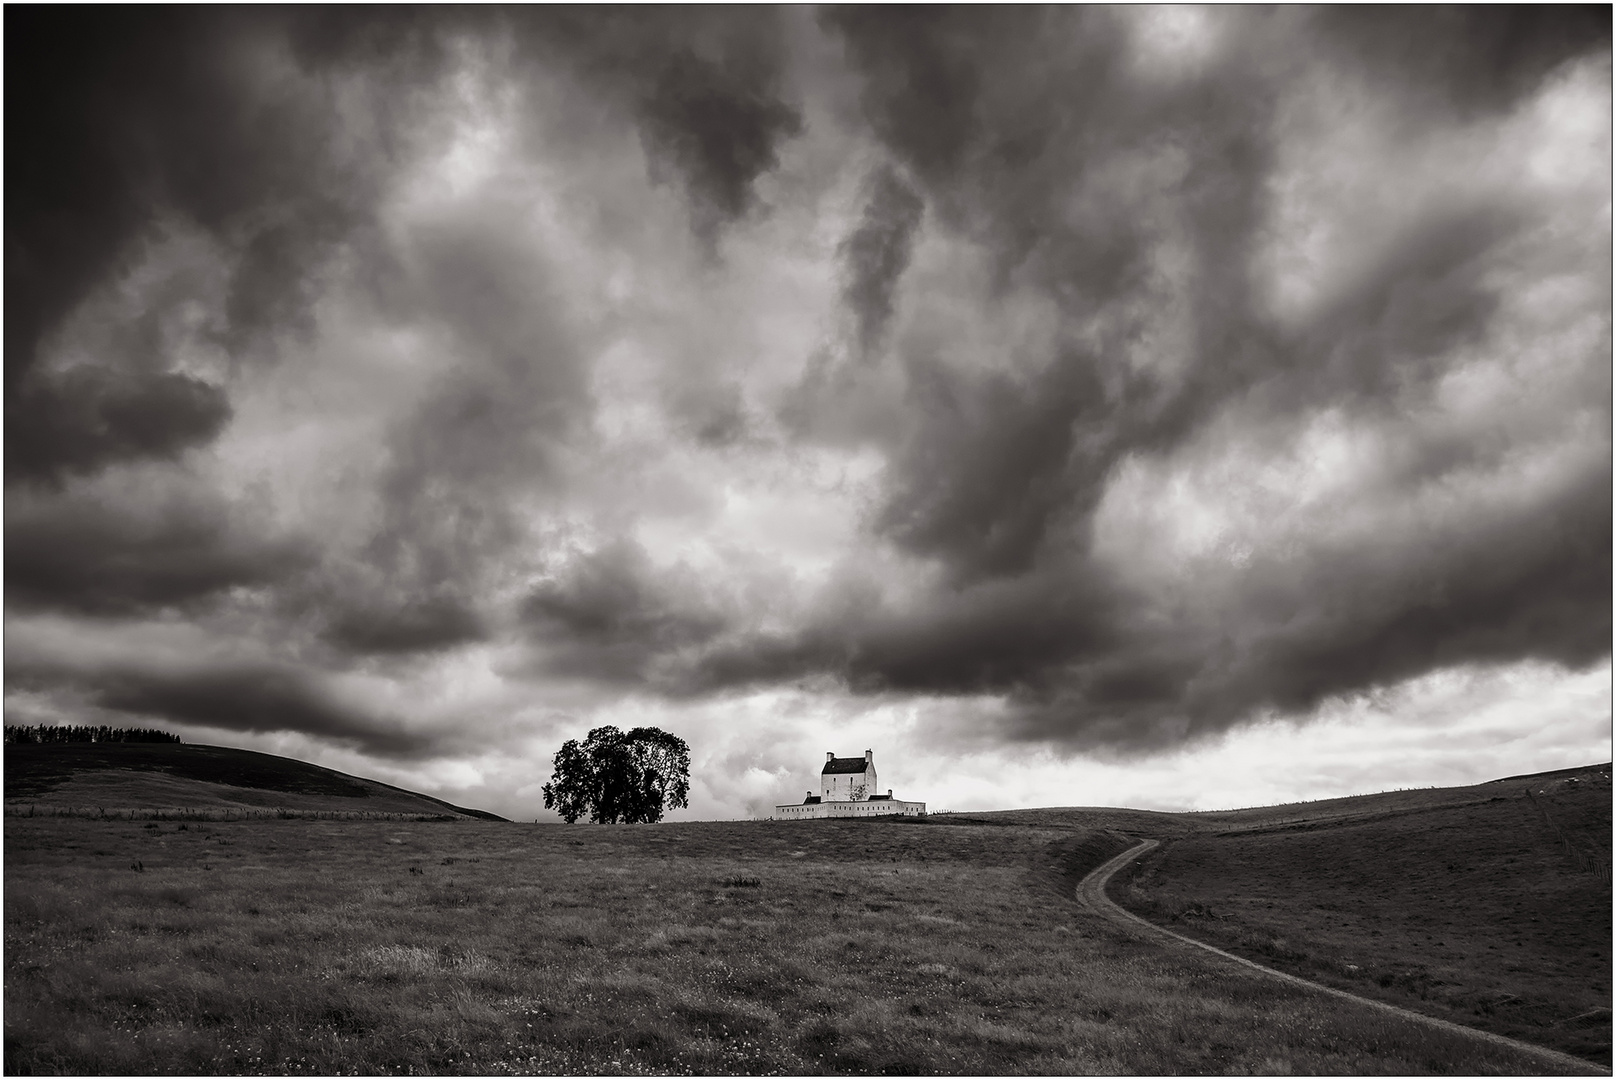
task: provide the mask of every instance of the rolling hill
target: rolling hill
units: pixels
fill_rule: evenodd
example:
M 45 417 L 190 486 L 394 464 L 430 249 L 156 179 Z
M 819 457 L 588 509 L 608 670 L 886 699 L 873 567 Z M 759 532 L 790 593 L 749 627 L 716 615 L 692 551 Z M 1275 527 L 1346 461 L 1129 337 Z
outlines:
M 1543 1074 L 1543 1055 L 1335 998 L 1124 926 L 1073 896 L 1078 881 L 1145 837 L 1159 844 L 1112 881 L 1111 896 L 1152 921 L 1278 969 L 1358 996 L 1573 1055 L 1589 1064 L 1552 1073 L 1609 1072 L 1611 767 L 1603 765 L 1479 784 L 1201 814 L 1076 807 L 861 820 L 685 822 L 620 827 L 478 821 L 421 798 L 354 779 L 270 756 L 208 748 L 90 747 L 108 767 L 81 770 L 50 754 L 14 760 L 8 745 L 5 833 L 5 1062 L 8 1074 L 123 1075 L 244 1073 L 522 1075 Z M 28 813 L 17 791 L 58 799 L 111 776 L 268 805 L 299 797 L 318 807 L 414 806 L 384 822 L 325 811 L 174 820 Z
M 196 814 L 218 813 L 381 816 L 392 815 L 470 818 L 497 821 L 506 820 L 483 811 L 459 807 L 425 795 L 277 755 L 227 747 L 183 744 L 99 742 L 95 743 L 7 744 L 4 754 L 4 798 L 9 813 L 26 806 L 47 813 L 95 807 L 111 812 L 187 811 Z
M 1179 816 L 1178 828 L 1151 832 L 1162 843 L 1120 879 L 1113 896 L 1139 914 L 1180 933 L 1301 977 L 1445 1019 L 1571 1053 L 1607 1065 L 1611 1062 L 1611 765 L 1607 764 L 1506 778 L 1468 787 L 1401 791 L 1301 804 Z

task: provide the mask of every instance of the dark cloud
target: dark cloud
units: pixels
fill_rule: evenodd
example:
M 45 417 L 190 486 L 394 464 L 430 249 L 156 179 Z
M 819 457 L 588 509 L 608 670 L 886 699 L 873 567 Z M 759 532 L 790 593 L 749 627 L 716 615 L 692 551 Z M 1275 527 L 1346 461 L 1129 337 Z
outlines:
M 1609 469 L 1591 468 L 1568 477 L 1564 486 L 1531 500 L 1531 512 L 1522 519 L 1449 522 L 1422 549 L 1402 550 L 1396 571 L 1372 564 L 1373 552 L 1338 551 L 1309 578 L 1329 591 L 1298 608 L 1298 616 L 1261 644 L 1260 664 L 1228 681 L 1239 696 L 1218 711 L 1233 719 L 1249 695 L 1283 710 L 1310 707 L 1326 695 L 1383 685 L 1457 664 L 1539 659 L 1581 668 L 1609 652 L 1611 637 L 1611 479 Z
M 1069 685 L 1047 700 L 1028 699 L 1021 718 L 1028 736 L 1147 751 L 1197 732 L 1216 732 L 1261 711 L 1306 712 L 1331 695 L 1353 695 L 1445 668 L 1535 659 L 1580 669 L 1608 654 L 1611 634 L 1610 475 L 1591 469 L 1535 506 L 1531 524 L 1522 521 L 1452 522 L 1418 547 L 1330 552 L 1304 573 L 1273 566 L 1255 566 L 1250 606 L 1222 612 L 1223 626 L 1153 639 L 1172 658 L 1146 682 L 1137 701 L 1103 701 L 1092 684 Z M 1178 726 L 1161 724 L 1164 717 L 1178 718 Z
M 130 670 L 104 673 L 93 678 L 93 698 L 100 707 L 155 720 L 202 725 L 233 731 L 259 733 L 294 732 L 343 744 L 383 757 L 408 758 L 423 756 L 436 745 L 430 735 L 411 732 L 398 723 L 370 715 L 366 711 L 341 702 L 299 669 L 273 665 L 223 665 L 204 671 L 171 672 L 152 670 Z
M 948 220 L 993 252 L 1002 283 L 1034 287 L 1061 306 L 1074 339 L 1026 376 L 980 371 L 911 346 L 899 357 L 908 378 L 907 431 L 899 442 L 880 528 L 914 553 L 944 559 L 960 578 L 1027 571 L 1053 517 L 1083 518 L 1092 509 L 1113 465 L 1138 445 L 1173 442 L 1255 372 L 1241 372 L 1269 348 L 1238 278 L 1223 268 L 1244 263 L 1263 206 L 1268 154 L 1262 122 L 1272 99 L 1234 70 L 1167 91 L 1136 87 L 1122 60 L 1127 48 L 1121 25 L 1104 11 L 1018 11 L 1006 18 L 966 9 L 853 9 L 831 13 L 865 79 L 864 107 L 872 127 L 921 180 Z M 1152 261 L 1169 215 L 1185 202 L 1191 249 L 1190 315 L 1198 332 L 1192 374 L 1175 382 L 1132 365 L 1125 354 L 1148 322 L 1170 299 L 1153 280 Z M 1164 147 L 1187 158 L 1178 179 L 1161 180 L 1147 171 L 1127 185 L 1105 170 L 1132 159 L 1144 170 Z
M 1447 206 L 1404 233 L 1340 296 L 1312 319 L 1299 339 L 1271 353 L 1279 364 L 1288 365 L 1281 394 L 1269 407 L 1294 407 L 1317 401 L 1389 403 L 1418 394 L 1445 371 L 1454 350 L 1475 344 L 1486 334 L 1499 302 L 1497 287 L 1486 279 L 1496 260 L 1489 257 L 1525 225 L 1520 214 L 1502 206 Z
M 726 637 L 701 654 L 693 679 L 705 688 L 791 683 L 827 673 L 858 694 L 995 695 L 1008 702 L 1006 736 L 1060 743 L 1092 751 L 1148 753 L 1269 713 L 1304 714 L 1332 695 L 1357 694 L 1446 668 L 1534 659 L 1579 669 L 1608 654 L 1611 630 L 1610 471 L 1588 467 L 1536 500 L 1521 517 L 1456 517 L 1381 544 L 1317 551 L 1301 565 L 1280 555 L 1251 564 L 1231 602 L 1165 619 L 1141 598 L 1092 578 L 1080 563 L 928 596 L 912 607 L 895 610 L 877 600 L 826 610 L 796 634 Z
M 487 205 L 428 224 L 388 277 L 387 305 L 397 316 L 447 337 L 455 361 L 412 416 L 399 424 L 388 443 L 389 461 L 380 484 L 381 516 L 364 553 L 364 568 L 345 583 L 365 582 L 346 613 L 335 615 L 329 640 L 357 650 L 380 645 L 381 637 L 351 630 L 370 624 L 373 611 L 420 612 L 424 636 L 404 632 L 400 640 L 457 643 L 477 635 L 466 597 L 479 586 L 478 574 L 526 539 L 507 496 L 513 488 L 552 489 L 564 482 L 565 461 L 589 430 L 594 408 L 580 330 L 562 309 L 545 260 L 510 225 L 528 212 L 524 207 Z M 800 131 L 800 115 L 780 99 L 781 32 L 772 13 L 742 12 L 733 17 L 620 10 L 531 9 L 470 15 L 455 24 L 476 33 L 512 35 L 520 62 L 572 73 L 585 89 L 616 101 L 634 118 L 655 172 L 668 169 L 689 195 L 695 228 L 710 240 L 721 225 L 745 215 L 754 205 L 753 182 L 776 164 L 778 143 Z M 726 446 L 745 435 L 747 418 L 732 387 L 693 421 L 694 435 L 703 445 Z
M 591 89 L 620 101 L 634 117 L 655 178 L 678 179 L 690 200 L 693 227 L 710 242 L 721 227 L 744 216 L 755 207 L 755 181 L 778 165 L 779 145 L 804 130 L 800 109 L 784 97 L 784 39 L 777 9 L 663 9 L 651 8 L 573 9 L 529 8 L 508 16 L 528 58 L 577 70 Z
M 121 261 L 164 215 L 175 215 L 215 236 L 230 252 L 223 309 L 211 332 L 234 356 L 264 336 L 304 328 L 318 270 L 348 242 L 362 245 L 388 307 L 423 326 L 446 330 L 459 355 L 437 390 L 391 441 L 381 520 L 364 556 L 379 584 L 337 604 L 329 618 L 331 640 L 359 650 L 463 639 L 475 633 L 462 598 L 474 569 L 519 539 L 500 494 L 514 476 L 555 478 L 557 450 L 588 423 L 590 406 L 581 361 L 554 311 L 533 305 L 547 290 L 536 261 L 498 214 L 442 222 L 415 253 L 418 278 L 364 234 L 457 35 L 514 35 L 520 58 L 573 73 L 619 100 L 636 120 L 653 166 L 679 178 L 705 234 L 753 208 L 753 181 L 776 164 L 778 144 L 801 130 L 801 115 L 780 97 L 782 42 L 773 13 L 544 12 L 178 11 L 119 11 L 90 27 L 45 9 L 8 13 L 11 100 L 29 99 L 8 127 L 7 241 L 6 468 L 8 480 L 58 482 L 128 460 L 167 460 L 216 438 L 233 414 L 226 390 L 173 368 L 151 311 L 91 366 L 56 373 L 38 365 L 42 341 L 91 290 L 121 271 Z M 705 442 L 734 441 L 744 424 L 733 408 L 701 426 Z M 379 611 L 394 611 L 408 628 L 386 633 L 374 626 Z M 354 86 L 364 92 L 362 127 L 351 128 Z
M 446 648 L 481 638 L 484 624 L 474 596 L 489 584 L 485 577 L 527 538 L 510 494 L 521 489 L 540 499 L 564 480 L 567 449 L 586 434 L 594 411 L 579 343 L 556 300 L 546 267 L 509 232 L 507 208 L 492 206 L 434 222 L 422 231 L 407 256 L 412 271 L 395 284 L 401 316 L 445 341 L 453 357 L 414 408 L 393 425 L 382 448 L 386 456 L 376 485 L 377 511 L 368 536 L 355 560 L 337 559 L 328 570 L 328 589 L 306 602 L 327 612 L 330 643 L 359 652 L 402 652 Z
M 174 39 L 165 34 L 166 23 L 122 9 L 89 26 L 45 7 L 6 12 L 8 116 L 6 143 L 12 163 L 6 182 L 5 367 L 8 405 L 16 382 L 32 367 L 40 334 L 54 325 L 104 271 L 108 262 L 146 220 L 149 208 L 127 180 L 126 146 L 120 145 L 118 115 L 126 87 L 106 86 L 108 79 L 131 83 L 130 70 L 143 54 L 148 57 Z
M 994 583 L 932 597 L 916 609 L 882 616 L 864 627 L 848 665 L 851 683 L 872 690 L 956 694 L 992 694 L 1035 687 L 1057 679 L 1073 657 L 1104 650 L 1113 631 L 1108 625 L 1114 600 L 1101 585 L 1072 574 L 1064 582 L 1036 576 Z
M 1117 649 L 1117 593 L 1078 566 L 1071 573 L 1003 579 L 929 593 L 906 605 L 892 604 L 877 582 L 845 582 L 791 633 L 731 633 L 692 656 L 673 687 L 707 689 L 792 682 L 829 674 L 857 693 L 918 693 L 938 695 L 1033 693 L 1060 683 L 1074 656 Z
M 60 376 L 36 376 L 25 381 L 10 400 L 6 434 L 6 477 L 8 482 L 35 481 L 57 485 L 67 476 L 92 474 L 111 462 L 147 459 L 173 460 L 189 447 L 209 443 L 230 419 L 232 409 L 221 388 L 184 374 L 163 372 L 123 376 L 94 368 L 79 368 Z
M 1062 288 L 1091 303 L 1136 284 L 1139 222 L 1104 202 L 1074 197 L 1120 154 L 1177 134 L 1208 165 L 1224 148 L 1227 130 L 1258 101 L 1248 98 L 1224 117 L 1195 94 L 1134 86 L 1124 68 L 1126 33 L 1113 14 L 1099 8 L 1021 8 L 1012 10 L 916 7 L 848 8 L 827 12 L 826 22 L 841 34 L 864 85 L 861 100 L 869 126 L 918 181 L 926 199 L 949 224 L 995 251 L 1005 272 L 1029 260 L 1063 278 Z
M 462 599 L 451 596 L 437 596 L 390 606 L 375 605 L 336 611 L 326 631 L 326 640 L 346 651 L 365 654 L 408 654 L 438 651 L 485 639 L 488 630 L 479 615 Z
M 1395 413 L 1425 404 L 1432 388 L 1449 370 L 1455 351 L 1479 342 L 1489 331 L 1500 300 L 1495 272 L 1500 250 L 1527 225 L 1517 208 L 1458 200 L 1433 212 L 1396 236 L 1302 325 L 1283 330 L 1255 311 L 1251 297 L 1217 282 L 1207 282 L 1196 298 L 1197 349 L 1190 369 L 1170 380 L 1149 373 L 1127 378 L 1114 406 L 1106 410 L 1106 424 L 1114 435 L 1103 453 L 1107 467 L 1129 453 L 1171 451 L 1230 406 L 1244 409 L 1258 422 L 1304 414 L 1307 409 L 1325 405 L 1367 413 Z
M 718 451 L 744 444 L 758 434 L 740 388 L 736 383 L 726 380 L 722 370 L 686 371 L 670 367 L 660 389 L 662 400 L 680 435 L 703 448 Z
M 302 15 L 267 9 L 117 9 L 88 24 L 62 10 L 35 8 L 7 13 L 8 167 L 6 184 L 5 361 L 7 477 L 28 479 L 93 469 L 124 456 L 168 456 L 177 448 L 212 439 L 230 413 L 220 391 L 172 370 L 169 358 L 144 356 L 138 342 L 96 360 L 106 374 L 65 378 L 39 369 L 43 340 L 91 290 L 118 273 L 129 248 L 167 215 L 207 231 L 233 252 L 224 316 L 211 333 L 238 356 L 265 332 L 285 333 L 304 321 L 311 274 L 372 214 L 392 133 L 378 108 L 380 134 L 370 143 L 342 127 L 331 81 L 320 78 L 345 59 L 331 46 L 302 58 L 325 67 L 276 80 L 268 71 L 290 56 L 289 35 Z M 376 94 L 402 119 L 411 96 L 398 91 L 398 81 L 422 79 L 425 60 L 395 56 L 366 72 L 375 82 L 396 81 Z M 359 49 L 369 38 L 357 31 L 343 39 Z
M 840 253 L 845 263 L 847 279 L 842 295 L 855 316 L 857 341 L 862 353 L 867 356 L 880 346 L 892 314 L 894 289 L 909 262 L 914 234 L 919 227 L 924 209 L 923 200 L 890 168 L 881 168 L 869 180 L 870 195 L 859 227 L 841 243 Z
M 1567 60 L 1611 45 L 1610 12 L 1596 5 L 1499 5 L 1412 5 L 1376 10 L 1348 6 L 1320 8 L 1309 12 L 1318 45 L 1360 64 L 1369 79 L 1402 87 L 1409 104 L 1470 118 L 1480 113 L 1502 110 L 1538 87 L 1544 77 Z
M 263 534 L 224 505 L 182 498 L 161 498 L 146 506 L 118 505 L 89 496 L 42 500 L 13 494 L 6 504 L 6 599 L 8 608 L 55 610 L 103 616 L 126 616 L 197 607 L 237 588 L 259 588 L 285 582 L 312 562 L 308 544 Z
M 522 616 L 529 634 L 542 650 L 541 663 L 546 671 L 621 683 L 667 682 L 663 668 L 681 652 L 708 643 L 725 628 L 726 618 L 687 574 L 658 574 L 641 546 L 629 540 L 618 540 L 575 560 L 562 575 L 533 589 L 522 603 Z
M 970 376 L 919 358 L 909 360 L 911 399 L 919 425 L 894 460 L 887 500 L 875 526 L 915 554 L 944 559 L 958 581 L 1019 574 L 1029 570 L 1052 522 L 1061 515 L 1081 515 L 1091 508 L 1105 478 L 1106 456 L 1117 451 L 1106 429 L 1112 411 L 1089 356 L 1075 353 L 1056 359 L 1047 370 L 1024 383 L 1004 373 Z
M 727 221 L 740 217 L 752 207 L 752 182 L 778 164 L 777 143 L 802 131 L 801 114 L 775 96 L 774 73 L 754 62 L 756 54 L 738 50 L 717 63 L 691 53 L 677 53 L 663 60 L 661 73 L 639 103 L 645 138 L 654 155 L 671 160 L 683 175 L 698 204 L 698 227 L 710 229 L 712 220 Z
M 866 83 L 864 95 L 867 116 L 876 134 L 928 179 L 953 174 L 962 166 L 970 145 L 979 137 L 982 121 L 975 109 L 985 62 L 1002 34 L 1011 34 L 1031 17 L 1027 9 L 990 12 L 969 9 L 905 6 L 884 8 L 846 7 L 825 9 L 821 19 L 843 36 Z

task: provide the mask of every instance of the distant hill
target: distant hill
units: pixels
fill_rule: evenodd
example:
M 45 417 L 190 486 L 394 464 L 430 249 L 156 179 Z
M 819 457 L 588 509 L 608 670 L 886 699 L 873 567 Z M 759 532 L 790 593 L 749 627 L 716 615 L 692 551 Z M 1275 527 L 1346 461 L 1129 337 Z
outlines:
M 443 816 L 500 821 L 507 820 L 487 812 L 459 807 L 428 796 L 285 757 L 236 748 L 202 745 L 125 742 L 7 744 L 4 751 L 4 798 L 9 810 L 25 805 L 68 810 L 95 807 L 117 810 L 241 811 L 248 814 L 281 811 L 302 815 L 326 813 L 372 815 Z
M 1329 827 L 1380 820 L 1441 809 L 1498 801 L 1505 796 L 1524 798 L 1528 792 L 1566 791 L 1588 783 L 1610 785 L 1613 764 L 1608 762 L 1507 777 L 1467 786 L 1402 789 L 1294 803 L 1210 811 L 1167 812 L 1108 807 L 1063 807 L 933 814 L 923 819 L 904 819 L 912 823 L 933 824 L 1105 828 L 1136 836 L 1169 837 L 1214 832 L 1280 831 Z

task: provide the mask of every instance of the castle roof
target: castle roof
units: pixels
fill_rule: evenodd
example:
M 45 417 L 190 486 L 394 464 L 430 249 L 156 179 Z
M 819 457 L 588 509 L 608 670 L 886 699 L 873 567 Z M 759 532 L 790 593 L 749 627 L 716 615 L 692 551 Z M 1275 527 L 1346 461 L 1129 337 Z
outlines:
M 825 765 L 822 770 L 822 775 L 829 774 L 860 774 L 865 772 L 869 764 L 865 757 L 841 758 L 832 757 Z

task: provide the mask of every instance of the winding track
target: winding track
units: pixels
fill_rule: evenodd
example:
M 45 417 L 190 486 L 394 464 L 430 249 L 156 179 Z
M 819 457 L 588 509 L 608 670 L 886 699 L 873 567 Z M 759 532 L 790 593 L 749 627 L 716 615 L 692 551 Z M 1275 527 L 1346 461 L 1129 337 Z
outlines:
M 1113 875 L 1121 868 L 1158 845 L 1155 839 L 1147 839 L 1090 872 L 1076 886 L 1076 899 L 1099 915 L 1132 929 L 1138 927 L 1215 954 L 1227 960 L 1291 984 L 1369 1007 L 1446 1031 L 1468 1036 L 1531 1055 L 1556 1067 L 1556 1071 L 1592 1075 L 1611 1075 L 1610 1071 L 1586 1060 L 1564 1053 L 1426 1015 L 1305 979 L 1259 964 L 1149 922 L 1116 904 L 1106 894 L 1106 888 Z

